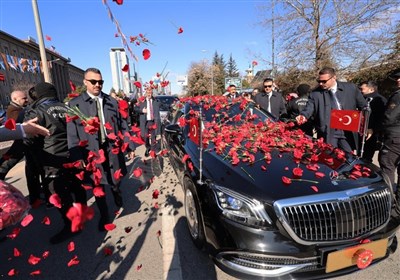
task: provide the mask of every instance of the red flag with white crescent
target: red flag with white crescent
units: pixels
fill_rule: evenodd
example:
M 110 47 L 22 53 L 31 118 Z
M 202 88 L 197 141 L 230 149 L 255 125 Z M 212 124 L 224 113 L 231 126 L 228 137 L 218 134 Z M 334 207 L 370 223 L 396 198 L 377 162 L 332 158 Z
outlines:
M 335 109 L 331 111 L 330 127 L 336 129 L 344 130 L 348 131 L 359 132 L 361 127 L 362 112 L 361 111 L 353 110 L 337 110 Z
M 190 121 L 190 126 L 189 137 L 195 144 L 199 145 L 200 143 L 200 130 L 199 132 L 200 126 L 199 119 L 195 118 L 192 118 Z

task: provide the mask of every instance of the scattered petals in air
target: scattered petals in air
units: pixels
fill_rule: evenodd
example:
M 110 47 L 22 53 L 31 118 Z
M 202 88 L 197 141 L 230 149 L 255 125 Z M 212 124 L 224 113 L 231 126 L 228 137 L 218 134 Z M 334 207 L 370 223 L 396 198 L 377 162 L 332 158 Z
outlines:
M 80 261 L 79 260 L 77 255 L 75 255 L 68 263 L 68 267 L 69 267 L 79 264 Z
M 51 41 L 52 39 L 49 35 L 45 35 L 45 39 L 48 41 Z
M 133 84 L 138 88 L 142 88 L 141 82 L 137 81 L 136 80 Z
M 17 227 L 13 229 L 11 233 L 7 235 L 7 237 L 13 240 L 14 239 L 20 234 L 21 228 Z
M 30 274 L 31 276 L 40 275 L 41 275 L 41 270 L 34 270 L 36 271 L 32 271 Z
M 121 70 L 124 72 L 128 72 L 129 70 L 129 65 L 127 64 L 125 64 Z
M 16 248 L 15 247 L 13 251 L 14 253 L 14 257 L 17 257 L 21 256 L 21 252 Z
M 124 229 L 126 233 L 130 233 L 133 228 L 130 226 L 126 227 Z
M 318 186 L 311 186 L 311 188 L 314 192 L 318 192 L 320 190 L 316 187 Z
M 47 216 L 45 216 L 42 221 L 41 223 L 46 225 L 50 225 L 51 223 L 51 221 L 49 217 Z
M 117 179 L 117 181 L 121 179 L 123 177 L 123 173 L 122 173 L 121 169 L 116 170 L 114 173 L 114 177 L 116 181 Z
M 322 178 L 325 177 L 325 174 L 321 172 L 315 172 L 315 176 L 318 178 Z
M 68 211 L 66 215 L 68 219 L 70 219 L 72 223 L 71 224 L 71 230 L 72 232 L 76 232 L 83 229 L 85 222 L 94 218 L 94 209 L 86 205 L 84 205 L 80 203 L 73 203 L 73 205 Z
M 49 202 L 55 206 L 57 208 L 61 208 L 61 200 L 59 196 L 57 195 L 59 194 L 52 194 L 49 198 Z
M 113 251 L 114 250 L 110 247 L 105 247 L 104 249 L 104 253 L 106 256 L 111 255 L 112 255 Z
M 157 189 L 153 191 L 152 196 L 153 199 L 158 199 L 158 197 L 160 193 L 158 189 Z
M 252 66 L 257 66 L 258 64 L 258 62 L 254 60 L 252 62 Z
M 33 216 L 30 214 L 29 214 L 25 216 L 21 222 L 21 225 L 24 227 L 28 226 L 33 220 Z
M 142 53 L 143 55 L 144 60 L 148 60 L 150 58 L 151 54 L 149 49 L 144 49 Z
M 96 186 L 98 187 L 93 188 L 93 195 L 96 197 L 103 197 L 105 196 L 105 192 L 104 192 L 102 187 L 100 186 Z
M 68 243 L 67 248 L 69 252 L 71 252 L 75 250 L 75 243 L 72 241 Z
M 285 176 L 282 176 L 282 180 L 284 184 L 288 185 L 292 183 L 292 180 L 289 178 Z
M 133 175 L 138 178 L 142 175 L 143 171 L 142 169 L 138 167 L 139 168 L 137 168 L 133 171 Z
M 183 33 L 183 29 L 184 28 L 180 27 L 178 29 L 178 34 L 179 34 Z M 189 33 L 190 33 L 190 32 L 189 31 Z
M 187 154 L 185 154 L 182 159 L 182 162 L 184 163 L 191 157 Z
M 31 254 L 29 257 L 28 262 L 29 264 L 34 265 L 38 264 L 41 260 L 41 258 L 39 257 L 37 257 Z
M 7 275 L 11 277 L 12 276 L 14 276 L 18 274 L 18 272 L 15 268 L 11 268 L 13 269 L 10 269 Z
M 117 3 L 117 5 L 122 5 L 123 4 L 123 0 L 114 0 L 112 1 Z
M 110 224 L 105 224 L 104 227 L 107 231 L 111 231 L 115 229 L 116 227 L 116 225 L 112 223 L 108 223 Z
M 14 119 L 10 118 L 4 123 L 4 127 L 5 127 L 10 130 L 15 130 L 16 128 L 16 121 Z
M 141 264 L 137 266 L 136 269 L 138 271 L 140 271 L 142 267 L 142 264 Z
M 42 258 L 45 259 L 50 255 L 50 252 L 49 251 L 45 251 L 44 253 L 43 251 Z

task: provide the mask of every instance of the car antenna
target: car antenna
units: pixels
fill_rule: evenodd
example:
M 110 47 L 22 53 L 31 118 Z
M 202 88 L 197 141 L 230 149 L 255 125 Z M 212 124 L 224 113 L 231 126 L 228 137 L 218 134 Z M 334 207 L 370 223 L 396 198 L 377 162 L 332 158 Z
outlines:
M 199 161 L 199 177 L 198 184 L 204 184 L 203 179 L 202 181 L 203 165 L 203 132 L 202 134 L 203 123 L 202 119 L 203 113 L 203 101 L 200 101 L 200 105 L 199 114 L 200 114 L 199 121 Z

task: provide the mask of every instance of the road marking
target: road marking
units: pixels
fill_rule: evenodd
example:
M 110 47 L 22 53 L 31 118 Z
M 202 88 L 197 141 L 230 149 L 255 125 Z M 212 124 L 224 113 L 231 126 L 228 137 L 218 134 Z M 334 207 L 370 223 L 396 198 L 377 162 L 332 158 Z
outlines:
M 182 274 L 179 253 L 178 245 L 176 244 L 175 233 L 175 228 L 176 224 L 175 219 L 173 213 L 174 208 L 170 205 L 163 208 L 162 213 L 162 233 L 163 259 L 163 279 L 168 280 L 182 280 Z

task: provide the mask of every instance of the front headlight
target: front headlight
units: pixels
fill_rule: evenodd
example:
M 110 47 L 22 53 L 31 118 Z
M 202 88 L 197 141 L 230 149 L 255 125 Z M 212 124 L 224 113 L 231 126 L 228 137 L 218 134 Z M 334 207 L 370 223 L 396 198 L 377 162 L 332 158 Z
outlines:
M 257 200 L 243 195 L 221 186 L 213 185 L 212 184 L 212 188 L 215 194 L 217 203 L 222 212 L 225 217 L 234 221 L 248 226 L 255 227 L 263 227 L 272 224 L 272 221 L 266 212 L 264 206 L 261 202 Z

